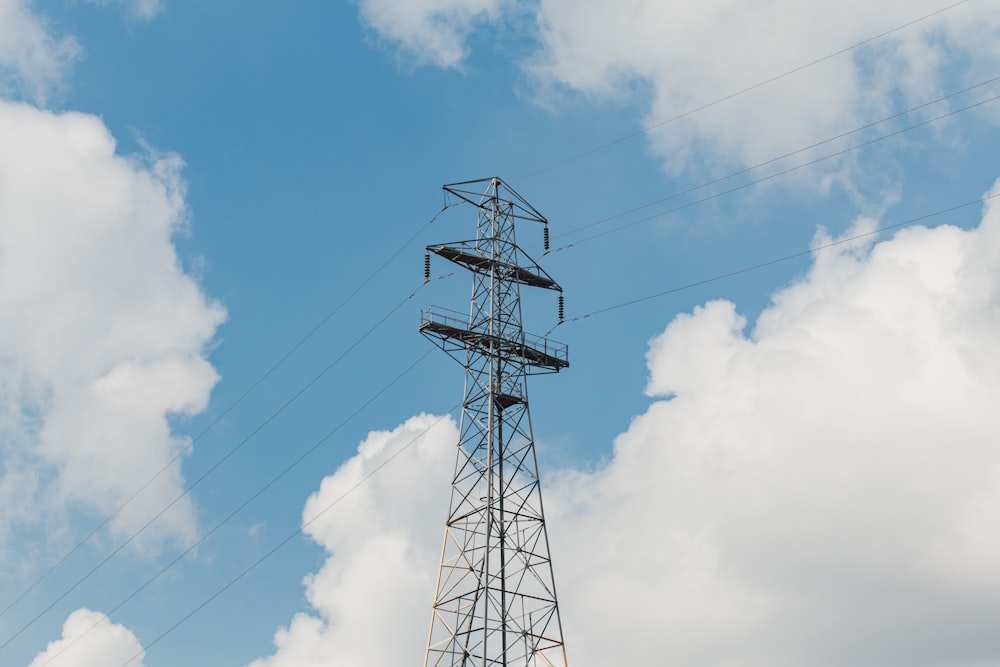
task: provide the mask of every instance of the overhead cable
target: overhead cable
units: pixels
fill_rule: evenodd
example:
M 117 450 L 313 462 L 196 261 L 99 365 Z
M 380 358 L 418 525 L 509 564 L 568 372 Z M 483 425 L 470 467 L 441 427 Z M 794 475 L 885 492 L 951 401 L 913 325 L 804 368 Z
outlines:
M 702 285 L 756 270 L 782 262 L 815 253 L 889 230 L 898 228 L 972 206 L 1000 196 L 998 192 L 930 213 L 837 240 L 799 252 L 787 255 L 646 296 L 607 306 L 566 320 L 567 323 L 584 320 L 606 312 L 623 308 Z M 120 666 L 126 667 L 137 659 L 209 604 L 219 597 L 321 517 L 336 506 L 350 494 L 363 485 L 444 419 L 460 407 L 457 403 L 427 428 L 392 454 L 351 487 L 278 543 L 270 550 L 247 567 L 178 620 Z
M 72 548 L 64 554 L 38 578 L 0 611 L 0 618 L 4 615 L 60 567 L 69 558 L 106 526 L 138 497 L 144 490 L 192 449 L 194 445 L 265 381 L 323 327 L 366 286 L 376 277 L 406 248 L 450 206 L 446 205 L 426 222 L 335 307 L 330 311 L 269 368 L 231 403 L 210 423 L 184 446 L 157 472 L 142 484 L 110 514 L 107 516 Z
M 122 663 L 120 667 L 125 667 L 145 654 L 150 649 L 213 601 L 223 594 L 292 540 L 302 534 L 312 524 L 336 506 L 357 489 L 364 485 L 374 476 L 459 408 L 460 402 L 440 416 L 429 426 L 394 452 L 352 486 L 283 539 L 266 553 L 256 560 L 199 604 L 150 642 L 141 650 Z
M 0 652 L 99 570 L 154 523 L 179 501 L 186 496 L 203 481 L 304 394 L 323 377 L 335 367 L 352 351 L 367 338 L 407 302 L 413 298 L 426 283 L 422 283 L 411 293 L 391 309 L 337 357 L 275 410 L 245 437 L 230 449 L 195 480 L 189 484 L 172 500 L 140 528 L 133 533 L 41 611 L 9 637 L 0 646 Z
M 1000 100 L 1000 95 L 995 95 L 969 105 L 917 123 L 870 140 L 865 141 L 844 149 L 799 164 L 768 175 L 686 203 L 583 238 L 556 248 L 552 252 L 563 251 L 593 240 L 628 229 L 637 225 L 669 215 L 753 186 L 823 162 L 919 128 L 995 101 Z M 698 186 L 687 191 L 697 190 L 705 186 Z M 663 200 L 672 199 L 673 195 Z
M 556 239 L 563 238 L 649 208 L 654 206 L 720 183 L 780 161 L 872 128 L 985 86 L 1000 81 L 1000 75 L 998 75 L 907 109 L 808 145 L 730 173 L 643 204 L 599 219 L 583 225 L 552 235 Z M 924 124 L 945 118 L 950 114 L 925 122 Z M 872 141 L 877 141 L 895 135 L 887 135 Z M 971 107 L 950 112 L 952 114 L 963 111 Z M 905 131 L 921 125 L 917 125 L 901 131 Z
M 352 413 L 308 448 L 266 483 L 252 494 L 216 524 L 200 538 L 130 593 L 115 606 L 104 613 L 103 617 L 60 646 L 60 650 L 36 667 L 45 667 L 56 659 L 134 598 L 207 540 L 216 532 L 314 452 L 424 360 L 433 350 L 428 350 L 409 365 L 364 402 Z
M 981 204 L 985 201 L 1000 197 L 1000 193 L 987 195 L 897 223 L 882 226 L 872 230 L 843 238 L 805 250 L 786 255 L 703 279 L 688 283 L 652 294 L 607 306 L 567 319 L 566 324 L 587 319 L 597 315 L 627 307 L 711 283 L 754 271 L 801 257 L 815 254 L 821 251 L 890 230 L 903 227 L 965 208 Z

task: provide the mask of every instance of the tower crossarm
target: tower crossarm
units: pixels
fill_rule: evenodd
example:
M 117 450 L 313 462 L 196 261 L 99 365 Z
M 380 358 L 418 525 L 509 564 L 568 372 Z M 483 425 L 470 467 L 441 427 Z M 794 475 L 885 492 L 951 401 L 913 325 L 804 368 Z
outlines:
M 422 333 L 437 340 L 446 351 L 450 351 L 449 344 L 455 345 L 459 348 L 519 361 L 536 368 L 557 372 L 569 366 L 567 345 L 546 338 L 524 334 L 523 340 L 512 340 L 469 328 L 467 316 L 465 318 L 459 313 L 445 309 L 432 307 L 421 312 L 421 323 L 419 328 Z
M 561 292 L 562 288 L 537 264 L 515 246 L 511 249 L 515 252 L 505 253 L 512 256 L 520 255 L 531 264 L 529 268 L 487 256 L 480 248 L 476 241 L 464 241 L 458 243 L 427 246 L 427 250 L 477 273 L 488 274 L 493 271 L 502 279 L 516 282 L 530 286 L 553 290 Z
M 501 194 L 509 215 L 514 219 L 547 224 L 546 218 L 540 213 L 508 184 L 498 177 L 494 177 L 456 183 L 442 186 L 446 194 L 446 201 L 449 196 L 479 208 L 489 207 L 491 195 Z

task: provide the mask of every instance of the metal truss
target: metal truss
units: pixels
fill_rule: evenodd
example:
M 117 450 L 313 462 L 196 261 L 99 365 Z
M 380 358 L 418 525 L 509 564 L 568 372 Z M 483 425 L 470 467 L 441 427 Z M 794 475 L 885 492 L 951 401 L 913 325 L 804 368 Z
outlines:
M 567 346 L 539 337 L 527 336 L 522 329 L 520 291 L 522 285 L 557 291 L 563 289 L 515 244 L 515 221 L 534 221 L 547 227 L 547 220 L 498 177 L 444 186 L 445 192 L 475 206 L 478 214 L 476 239 L 457 243 L 428 246 L 427 250 L 471 271 L 474 280 L 469 315 L 433 308 L 422 313 L 420 331 L 465 367 L 466 382 L 456 463 L 425 662 L 425 666 L 566 667 L 566 661 L 529 412 L 526 379 L 529 374 L 557 372 L 569 366 Z

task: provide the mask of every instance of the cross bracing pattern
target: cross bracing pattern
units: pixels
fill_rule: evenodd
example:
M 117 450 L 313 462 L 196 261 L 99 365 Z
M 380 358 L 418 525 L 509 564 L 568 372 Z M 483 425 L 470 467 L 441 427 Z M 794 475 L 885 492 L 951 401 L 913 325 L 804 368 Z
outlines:
M 431 622 L 425 665 L 566 666 L 566 657 L 544 515 L 525 379 L 531 373 L 557 372 L 569 365 L 566 345 L 524 334 L 519 287 L 526 285 L 561 292 L 560 286 L 515 244 L 515 219 L 548 225 L 546 219 L 498 178 L 445 186 L 445 192 L 477 207 L 476 240 L 427 247 L 430 251 L 467 269 L 473 274 L 473 293 L 468 317 L 434 307 L 423 314 L 420 330 L 465 367 L 466 383 L 450 503 Z

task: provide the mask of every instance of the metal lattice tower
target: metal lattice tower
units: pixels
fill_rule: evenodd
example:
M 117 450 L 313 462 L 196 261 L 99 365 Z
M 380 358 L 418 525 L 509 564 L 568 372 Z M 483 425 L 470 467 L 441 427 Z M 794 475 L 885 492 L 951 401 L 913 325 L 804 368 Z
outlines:
M 446 193 L 475 206 L 479 214 L 475 240 L 428 246 L 425 268 L 428 278 L 430 252 L 468 269 L 474 277 L 469 315 L 432 307 L 422 313 L 420 331 L 465 367 L 466 381 L 455 470 L 425 662 L 425 666 L 455 666 L 566 667 L 566 659 L 545 521 L 528 402 L 526 379 L 529 374 L 557 372 L 568 366 L 568 347 L 541 337 L 527 336 L 522 329 L 520 291 L 522 285 L 559 291 L 559 314 L 562 321 L 562 288 L 515 244 L 515 220 L 542 223 L 547 247 L 547 220 L 498 177 L 443 186 Z

